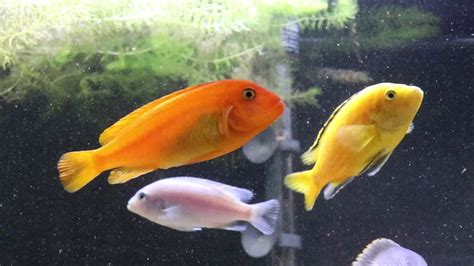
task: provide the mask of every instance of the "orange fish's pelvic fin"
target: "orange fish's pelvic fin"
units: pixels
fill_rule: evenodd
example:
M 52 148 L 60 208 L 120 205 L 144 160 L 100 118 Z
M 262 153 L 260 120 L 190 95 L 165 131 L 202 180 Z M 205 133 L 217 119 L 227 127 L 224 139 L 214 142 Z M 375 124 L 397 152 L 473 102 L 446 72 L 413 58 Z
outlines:
M 342 189 L 347 185 L 354 180 L 354 177 L 352 177 L 340 183 L 336 182 L 332 182 L 327 185 L 324 190 L 324 198 L 327 200 L 331 199 Z
M 71 193 L 77 191 L 83 187 L 91 181 L 98 175 L 102 172 L 100 169 L 97 169 L 95 161 L 95 155 L 93 150 L 89 151 L 70 152 L 65 154 L 63 154 L 58 163 L 58 168 L 59 172 L 60 180 L 65 190 Z
M 314 178 L 311 170 L 300 172 L 291 174 L 285 177 L 284 182 L 287 187 L 297 192 L 301 193 L 305 195 L 305 208 L 307 211 L 312 210 L 313 207 L 322 187 L 314 182 Z
M 119 184 L 124 183 L 130 180 L 150 172 L 154 170 L 152 169 L 140 169 L 120 168 L 116 168 L 110 172 L 108 179 L 109 184 Z

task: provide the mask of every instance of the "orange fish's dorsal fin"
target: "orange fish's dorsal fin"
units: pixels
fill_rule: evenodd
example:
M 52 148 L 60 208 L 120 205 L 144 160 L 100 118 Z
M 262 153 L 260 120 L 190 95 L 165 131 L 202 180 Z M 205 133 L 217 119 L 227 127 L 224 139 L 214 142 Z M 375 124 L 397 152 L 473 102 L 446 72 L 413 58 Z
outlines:
M 357 95 L 357 93 L 347 99 L 338 106 L 333 112 L 328 119 L 324 124 L 320 131 L 319 131 L 315 141 L 313 144 L 301 157 L 304 164 L 309 165 L 316 163 L 317 159 L 317 153 L 318 147 L 320 140 L 324 133 L 326 128 L 327 128 L 334 118 L 336 114 L 340 111 L 342 107 L 350 101 L 353 97 Z
M 216 82 L 207 83 L 189 87 L 172 93 L 168 95 L 164 96 L 137 109 L 133 111 L 124 117 L 102 132 L 99 138 L 99 142 L 102 146 L 108 143 L 115 138 L 120 131 L 125 128 L 130 124 L 134 122 L 135 120 L 162 103 L 175 97 L 188 92 L 211 84 Z
M 119 184 L 124 183 L 134 178 L 138 177 L 147 173 L 153 171 L 153 169 L 136 169 L 122 168 L 118 168 L 111 171 L 109 176 L 108 179 L 109 184 Z

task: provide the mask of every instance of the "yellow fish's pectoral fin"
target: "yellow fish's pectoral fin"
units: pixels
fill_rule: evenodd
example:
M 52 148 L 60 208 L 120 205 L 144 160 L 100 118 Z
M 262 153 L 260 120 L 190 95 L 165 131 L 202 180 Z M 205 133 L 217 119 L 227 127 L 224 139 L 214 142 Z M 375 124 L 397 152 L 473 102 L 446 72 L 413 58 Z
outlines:
M 308 211 L 312 210 L 313 207 L 322 187 L 314 182 L 314 178 L 311 170 L 300 172 L 291 174 L 285 177 L 284 182 L 286 186 L 290 189 L 305 195 L 305 209 Z
M 337 193 L 355 179 L 352 177 L 342 182 L 332 182 L 327 185 L 324 190 L 323 193 L 326 200 L 332 199 Z
M 109 184 L 119 184 L 124 183 L 132 179 L 153 171 L 155 169 L 140 169 L 120 168 L 116 168 L 110 172 L 108 179 Z
M 167 101 L 175 97 L 196 89 L 206 86 L 216 82 L 210 82 L 203 84 L 186 88 L 175 92 L 155 100 L 135 110 L 124 117 L 102 132 L 99 138 L 99 142 L 102 146 L 106 144 L 115 138 L 119 132 L 135 121 L 135 120 L 154 108 Z
M 364 149 L 374 138 L 376 134 L 376 130 L 374 125 L 348 125 L 340 128 L 337 133 L 337 140 L 345 146 L 350 149 L 358 152 Z
M 77 191 L 93 180 L 95 177 L 101 173 L 101 169 L 97 169 L 95 161 L 94 151 L 80 151 L 78 152 L 70 152 L 63 155 L 60 159 L 57 166 L 58 167 L 60 180 L 65 190 L 71 193 Z

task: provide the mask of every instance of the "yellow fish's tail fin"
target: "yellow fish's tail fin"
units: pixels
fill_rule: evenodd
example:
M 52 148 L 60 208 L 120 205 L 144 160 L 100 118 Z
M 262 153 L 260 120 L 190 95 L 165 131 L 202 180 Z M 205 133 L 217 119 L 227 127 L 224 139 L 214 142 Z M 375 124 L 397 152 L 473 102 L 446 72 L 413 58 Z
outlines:
M 65 190 L 71 193 L 77 191 L 93 180 L 96 176 L 100 174 L 101 170 L 97 169 L 95 160 L 95 154 L 93 150 L 87 151 L 70 152 L 62 155 L 58 163 L 57 168 L 58 166 L 60 180 Z
M 314 177 L 311 169 L 307 171 L 299 172 L 291 174 L 285 177 L 284 182 L 286 186 L 290 189 L 305 195 L 305 209 L 308 211 L 312 210 L 313 207 L 322 187 L 314 182 Z

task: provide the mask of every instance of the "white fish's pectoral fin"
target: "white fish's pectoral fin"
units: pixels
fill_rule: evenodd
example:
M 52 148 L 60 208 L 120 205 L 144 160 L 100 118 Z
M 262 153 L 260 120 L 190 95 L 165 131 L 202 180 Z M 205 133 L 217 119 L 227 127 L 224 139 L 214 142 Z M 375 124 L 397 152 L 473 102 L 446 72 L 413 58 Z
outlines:
M 386 162 L 392 153 L 393 152 L 389 152 L 381 151 L 368 163 L 360 173 L 359 175 L 361 175 L 366 172 L 368 176 L 373 176 L 378 173 L 383 166 Z
M 225 230 L 236 231 L 241 232 L 246 230 L 247 226 L 247 224 L 248 223 L 239 221 L 240 222 L 236 222 L 223 227 L 221 228 Z
M 375 136 L 376 130 L 374 125 L 348 125 L 340 128 L 337 133 L 337 140 L 342 144 L 348 148 L 354 151 L 358 152 L 362 150 L 373 140 Z
M 325 188 L 323 192 L 324 196 L 325 199 L 328 200 L 333 198 L 337 193 L 355 179 L 352 177 L 341 183 L 333 182 L 329 183 Z
M 415 128 L 414 123 L 410 123 L 410 124 L 407 130 L 406 134 L 410 134 L 414 129 Z
M 173 205 L 162 210 L 162 219 L 164 219 L 170 221 L 182 219 L 184 215 L 182 206 L 180 205 Z
M 381 238 L 380 238 L 373 241 L 369 244 L 367 246 L 357 257 L 355 262 L 353 262 L 352 266 L 361 266 L 372 265 L 372 261 L 380 254 L 389 249 L 395 247 L 399 247 L 399 244 L 389 239 Z
M 228 194 L 236 198 L 242 202 L 246 203 L 250 201 L 253 197 L 254 195 L 252 191 L 245 189 L 228 185 L 214 181 L 210 180 L 192 177 L 177 177 L 176 180 L 179 180 L 184 182 L 195 183 L 210 187 L 215 188 L 220 191 L 223 191 Z

